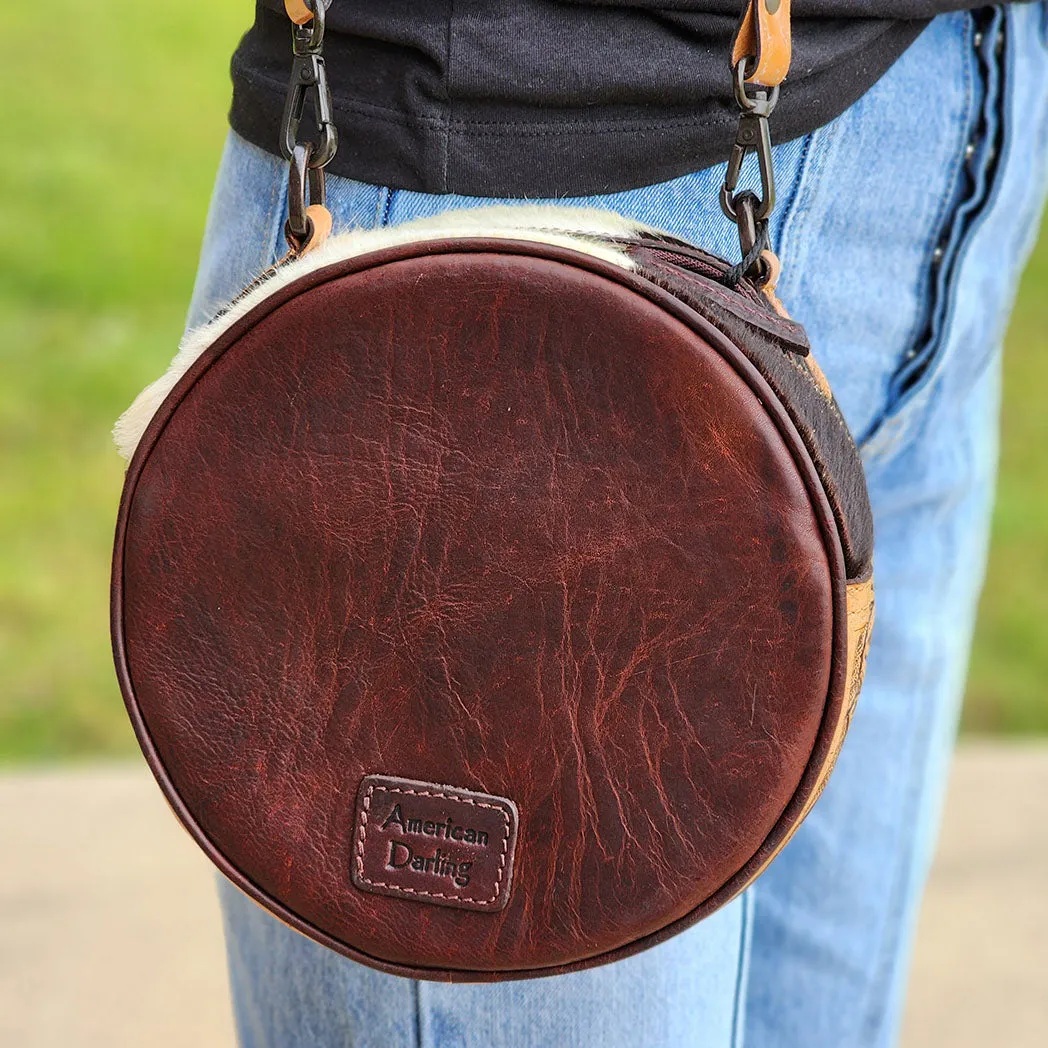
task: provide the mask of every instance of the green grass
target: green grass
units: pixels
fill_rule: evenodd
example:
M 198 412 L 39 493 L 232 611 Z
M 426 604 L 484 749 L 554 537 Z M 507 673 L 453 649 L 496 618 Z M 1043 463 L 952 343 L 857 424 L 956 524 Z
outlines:
M 108 641 L 108 560 L 123 468 L 110 443 L 108 428 L 138 390 L 162 370 L 176 346 L 191 285 L 209 191 L 225 130 L 228 57 L 251 12 L 248 3 L 195 6 L 178 0 L 112 5 L 56 0 L 46 6 L 47 58 L 31 42 L 42 12 L 31 6 L 6 3 L 0 13 L 0 97 L 5 98 L 5 148 L 0 156 L 0 650 L 0 760 L 48 759 L 132 752 L 134 745 L 114 680 Z M 972 729 L 1023 733 L 1048 732 L 1048 411 L 1048 242 L 1043 241 L 1024 285 L 1009 344 L 1004 466 L 990 581 L 983 604 L 967 716 Z
M 996 734 L 1048 734 L 1048 224 L 1023 278 L 1006 345 L 1001 472 L 987 582 L 980 608 L 965 710 L 965 729 Z
M 146 4 L 91 5 L 81 0 L 51 0 L 44 13 L 31 6 L 4 3 L 0 16 L 0 95 L 5 101 L 6 146 L 0 155 L 0 579 L 0 760 L 131 752 L 134 745 L 114 681 L 108 641 L 108 562 L 122 471 L 107 430 L 138 389 L 161 371 L 177 346 L 202 232 L 209 190 L 225 132 L 228 58 L 251 12 L 247 3 L 190 6 L 179 0 L 153 0 Z M 46 50 L 30 45 L 45 13 Z

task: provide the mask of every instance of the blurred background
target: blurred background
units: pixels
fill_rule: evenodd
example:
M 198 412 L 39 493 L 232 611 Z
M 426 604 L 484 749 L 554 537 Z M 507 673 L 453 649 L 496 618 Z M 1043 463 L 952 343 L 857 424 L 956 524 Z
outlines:
M 42 10 L 34 5 L 4 4 L 0 18 L 5 55 L 0 72 L 8 144 L 0 156 L 0 349 L 3 359 L 0 416 L 0 760 L 20 762 L 130 754 L 136 749 L 113 678 L 108 639 L 108 560 L 123 468 L 108 438 L 111 425 L 142 387 L 163 371 L 177 347 L 190 292 L 210 189 L 226 128 L 229 57 L 250 16 L 247 3 L 189 4 L 179 0 L 110 5 L 50 0 L 47 57 L 34 47 L 16 45 L 34 34 Z M 965 715 L 967 732 L 1013 735 L 1048 734 L 1048 342 L 1048 239 L 1043 238 L 1023 281 L 1008 341 L 1002 473 L 988 586 L 983 598 Z
M 81 0 L 53 0 L 44 6 L 6 2 L 0 10 L 0 95 L 5 103 L 6 142 L 0 160 L 0 776 L 25 775 L 28 770 L 137 754 L 113 675 L 108 636 L 108 568 L 123 467 L 108 437 L 111 424 L 142 386 L 162 372 L 176 348 L 189 295 L 211 185 L 225 132 L 229 56 L 250 18 L 249 4 L 152 0 L 145 4 L 89 4 Z M 1002 469 L 988 584 L 982 602 L 962 730 L 970 739 L 1048 736 L 1048 283 L 1048 237 L 1043 236 L 1021 286 L 1007 345 Z M 46 26 L 47 51 L 34 45 Z M 5 970 L 0 937 L 0 982 Z

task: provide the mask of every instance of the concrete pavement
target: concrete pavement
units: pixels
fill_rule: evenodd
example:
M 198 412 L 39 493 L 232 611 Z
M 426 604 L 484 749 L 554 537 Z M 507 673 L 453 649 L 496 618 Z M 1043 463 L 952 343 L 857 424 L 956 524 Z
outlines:
M 0 1046 L 12 1048 L 222 1048 L 234 1044 L 223 967 L 220 924 L 209 867 L 167 809 L 143 766 L 137 763 L 50 771 L 9 772 L 0 778 Z M 956 763 L 943 839 L 922 918 L 906 1026 L 904 1048 L 1043 1048 L 1048 1034 L 1048 746 L 965 744 Z

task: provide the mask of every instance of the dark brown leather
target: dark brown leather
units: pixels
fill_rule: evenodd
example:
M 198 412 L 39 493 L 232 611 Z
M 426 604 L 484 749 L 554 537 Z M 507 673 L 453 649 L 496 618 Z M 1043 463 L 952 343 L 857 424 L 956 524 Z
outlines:
M 518 821 L 516 806 L 508 799 L 437 784 L 373 775 L 364 778 L 358 791 L 351 872 L 354 885 L 362 890 L 393 897 L 469 910 L 494 911 L 503 909 L 509 900 Z
M 716 277 L 723 275 L 722 263 L 698 251 L 675 247 L 669 250 L 638 243 L 630 249 L 645 276 L 679 297 L 739 346 L 777 394 L 803 438 L 817 469 L 838 522 L 849 578 L 861 579 L 871 572 L 873 553 L 873 521 L 860 454 L 835 401 L 822 394 L 808 367 L 799 359 L 811 352 L 803 328 L 777 314 L 764 296 L 747 285 L 738 294 L 721 285 Z
M 113 632 L 118 676 L 143 749 L 176 812 L 223 872 L 277 915 L 324 944 L 381 969 L 423 977 L 478 980 L 548 974 L 612 960 L 666 939 L 735 896 L 782 846 L 826 776 L 847 710 L 847 571 L 840 527 L 806 433 L 747 354 L 681 298 L 646 278 L 566 249 L 480 240 L 409 245 L 329 267 L 276 292 L 209 348 L 166 400 L 135 453 L 125 484 L 114 553 Z M 515 850 L 507 832 L 508 881 L 486 866 L 472 908 L 373 888 L 382 880 L 435 893 L 433 867 L 418 881 L 389 881 L 380 850 L 366 844 L 364 886 L 354 866 L 366 786 L 395 778 L 446 793 L 411 818 L 482 829 L 502 857 L 500 821 L 516 811 Z M 486 796 L 492 825 L 471 824 L 447 798 Z

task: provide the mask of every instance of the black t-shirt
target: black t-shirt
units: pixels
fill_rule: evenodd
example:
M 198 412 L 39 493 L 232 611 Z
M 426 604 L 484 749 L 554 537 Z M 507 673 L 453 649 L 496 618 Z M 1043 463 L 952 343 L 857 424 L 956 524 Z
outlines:
M 725 160 L 739 115 L 732 98 L 728 52 L 743 3 L 734 0 L 332 0 L 325 49 L 341 145 L 329 171 L 375 184 L 433 192 L 488 196 L 543 197 L 608 192 L 659 182 Z M 794 0 L 794 62 L 771 126 L 778 142 L 807 133 L 837 116 L 875 83 L 938 12 L 980 6 L 963 0 Z M 232 128 L 257 145 L 275 153 L 291 62 L 290 26 L 281 0 L 257 0 L 256 21 L 233 56 Z

